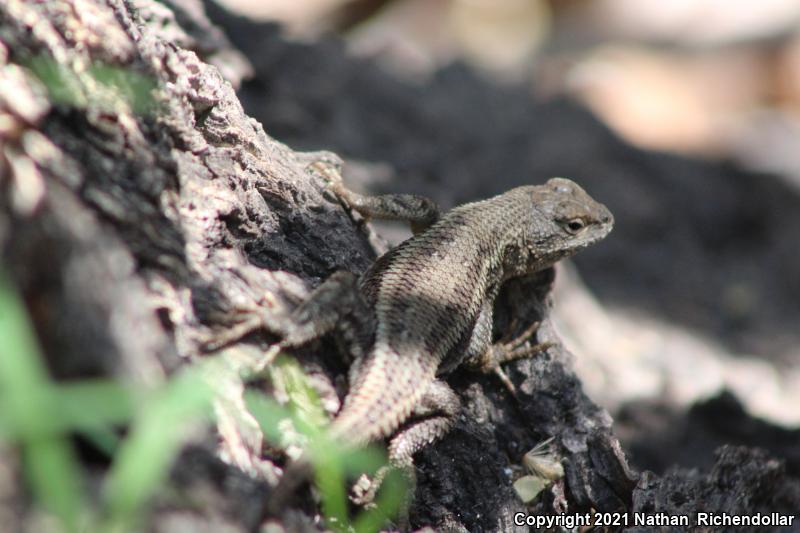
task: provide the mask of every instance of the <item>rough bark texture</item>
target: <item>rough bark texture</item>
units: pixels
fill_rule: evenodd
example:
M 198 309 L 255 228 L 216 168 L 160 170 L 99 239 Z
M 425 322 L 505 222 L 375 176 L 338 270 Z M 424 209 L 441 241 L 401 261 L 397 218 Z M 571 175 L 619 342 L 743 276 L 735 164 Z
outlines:
M 269 137 L 259 123 L 245 115 L 232 87 L 249 71 L 248 63 L 207 20 L 193 1 L 147 2 L 55 0 L 40 4 L 11 0 L 0 6 L 0 108 L 12 125 L 3 129 L 0 234 L 3 265 L 23 295 L 53 374 L 61 379 L 100 375 L 153 383 L 197 357 L 222 357 L 200 354 L 198 342 L 214 328 L 230 327 L 241 310 L 259 313 L 266 321 L 282 319 L 313 287 L 335 270 L 363 271 L 375 257 L 374 236 L 325 191 L 325 184 L 304 169 L 310 158 Z M 496 381 L 457 371 L 450 380 L 465 405 L 455 429 L 441 442 L 419 454 L 419 485 L 411 515 L 412 526 L 459 524 L 471 531 L 512 531 L 512 513 L 526 508 L 513 493 L 508 468 L 517 469 L 523 454 L 544 438 L 554 435 L 564 461 L 567 510 L 694 509 L 711 501 L 727 512 L 797 509 L 797 479 L 785 474 L 776 460 L 750 450 L 724 450 L 709 476 L 675 470 L 663 477 L 633 475 L 611 429 L 611 418 L 585 396 L 570 367 L 570 356 L 561 346 L 545 356 L 513 364 L 511 374 L 521 393 L 515 402 Z M 355 67 L 336 47 L 284 56 L 267 52 L 286 49 L 277 35 L 253 27 L 251 59 L 262 56 L 245 94 L 281 108 L 262 117 L 266 130 L 284 129 L 300 117 L 331 116 L 364 102 L 338 98 L 361 77 L 377 102 L 374 112 L 407 110 L 408 129 L 359 126 L 348 134 L 431 162 L 430 172 L 442 177 L 459 176 L 475 163 L 449 153 L 445 147 L 418 139 L 430 124 L 413 120 L 425 92 L 399 88 L 374 69 Z M 178 501 L 158 505 L 151 521 L 163 532 L 188 527 L 251 529 L 258 526 L 257 503 L 267 494 L 277 472 L 263 456 L 260 432 L 243 430 L 250 420 L 223 409 L 219 418 L 222 464 L 203 446 L 186 449 L 175 468 L 174 485 L 189 495 L 196 491 L 208 505 L 182 510 Z M 547 318 L 550 278 L 517 281 L 499 300 L 496 333 L 502 335 L 512 319 L 544 318 L 541 340 L 558 340 Z M 255 333 L 225 353 L 254 361 L 273 336 Z M 345 370 L 339 362 L 319 359 L 322 350 L 313 345 L 299 354 L 304 363 L 323 367 L 332 383 Z M 134 111 L 122 94 L 142 85 L 153 87 L 152 100 Z M 297 99 L 294 105 L 278 98 L 280 90 L 300 92 L 314 88 L 316 103 Z M 540 154 L 552 159 L 573 150 L 556 137 Z M 102 83 L 92 66 L 120 68 L 114 84 Z M 284 524 L 292 531 L 310 525 L 300 514 L 287 513 Z M 440 118 L 441 131 L 465 128 L 450 111 Z M 325 142 L 309 138 L 297 146 L 337 147 L 335 128 Z M 552 494 L 533 504 L 538 513 L 554 513 Z M 400 173 L 409 170 L 385 152 L 373 151 L 368 158 L 391 161 Z M 619 192 L 597 184 L 596 196 L 605 202 Z M 229 401 L 235 408 L 242 384 L 232 379 Z M 560 122 L 563 108 L 555 107 L 539 120 Z M 241 447 L 232 450 L 225 437 L 240 431 Z M 731 486 L 754 498 L 723 498 Z M 500 112 L 505 95 L 498 91 L 491 109 Z M 482 140 L 472 137 L 472 151 L 485 149 Z M 463 192 L 446 198 L 445 204 L 466 199 Z M 210 499 L 202 487 L 209 483 L 216 497 Z M 222 65 L 226 79 L 206 62 Z M 403 94 L 388 98 L 384 85 Z M 425 105 L 453 109 L 442 100 Z M 483 125 L 465 125 L 478 135 Z M 515 153 L 514 144 L 503 146 L 504 153 Z M 324 65 L 324 78 L 313 69 Z M 485 146 L 498 146 L 488 137 Z
M 244 114 L 230 84 L 193 52 L 180 47 L 194 44 L 163 5 L 144 1 L 135 9 L 126 2 L 50 2 L 38 4 L 11 0 L 0 8 L 0 37 L 3 43 L 3 110 L 15 121 L 3 138 L 3 186 L 0 232 L 4 264 L 26 301 L 53 375 L 63 379 L 103 375 L 153 384 L 197 355 L 197 339 L 229 316 L 229 309 L 259 309 L 267 321 L 272 314 L 285 316 L 287 304 L 304 298 L 307 282 L 315 283 L 337 268 L 364 269 L 374 255 L 363 233 L 357 230 L 335 199 L 323 197 L 324 184 L 311 178 L 298 154 L 267 136 L 259 124 Z M 255 433 L 231 462 L 249 474 L 275 481 L 269 463 L 260 463 L 261 435 Z M 155 87 L 144 108 L 135 113 L 121 94 L 140 85 Z M 102 83 L 92 66 L 120 69 L 115 85 Z M 201 47 L 206 56 L 239 54 L 211 41 Z M 239 525 L 254 513 L 234 511 L 230 515 Z M 242 498 L 224 504 L 238 509 Z

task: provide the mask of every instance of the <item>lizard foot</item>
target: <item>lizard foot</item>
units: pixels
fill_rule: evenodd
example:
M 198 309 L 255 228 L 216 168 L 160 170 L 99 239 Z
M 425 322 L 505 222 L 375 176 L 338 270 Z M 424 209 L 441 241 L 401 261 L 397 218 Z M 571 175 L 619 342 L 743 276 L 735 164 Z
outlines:
M 308 162 L 306 166 L 307 171 L 315 174 L 322 178 L 327 184 L 327 190 L 333 193 L 346 209 L 359 213 L 367 222 L 373 218 L 404 221 L 409 223 L 412 231 L 415 235 L 422 232 L 436 222 L 439 218 L 439 209 L 436 203 L 427 197 L 410 194 L 392 194 L 373 196 L 363 195 L 351 190 L 345 186 L 342 176 L 343 162 L 338 156 L 329 152 L 315 152 L 310 154 L 306 154 Z
M 376 507 L 375 499 L 378 491 L 386 477 L 392 470 L 399 468 L 405 476 L 409 484 L 409 490 L 406 491 L 399 508 L 397 518 L 397 523 L 400 531 L 405 531 L 409 530 L 409 510 L 411 506 L 411 501 L 416 485 L 416 476 L 414 472 L 413 466 L 402 466 L 400 467 L 387 465 L 380 468 L 371 480 L 366 474 L 362 474 L 352 488 L 350 498 L 353 503 L 367 509 L 371 509 Z
M 387 476 L 392 470 L 399 469 L 405 476 L 411 487 L 415 487 L 415 474 L 412 466 L 401 466 L 383 465 L 375 474 L 371 479 L 366 474 L 362 474 L 353 486 L 351 490 L 350 500 L 355 504 L 367 508 L 375 507 L 374 501 L 377 494 Z
M 264 327 L 264 320 L 255 314 L 251 314 L 237 323 L 225 329 L 217 330 L 205 335 L 198 339 L 198 347 L 201 352 L 207 353 L 217 351 L 228 345 L 232 344 L 240 340 L 247 335 Z
M 516 396 L 516 389 L 501 366 L 502 364 L 529 357 L 546 350 L 556 344 L 552 342 L 544 342 L 531 345 L 529 341 L 533 338 L 541 323 L 537 321 L 531 324 L 521 333 L 513 338 L 505 338 L 491 346 L 482 359 L 480 370 L 485 373 L 495 373 L 512 395 Z M 515 329 L 513 323 L 511 330 Z
M 366 474 L 362 474 L 353 486 L 351 490 L 350 500 L 355 504 L 363 507 L 367 509 L 375 507 L 374 500 L 385 473 L 381 476 L 381 472 L 388 467 L 383 467 L 378 472 L 374 478 L 370 479 Z
M 352 198 L 353 193 L 344 185 L 342 174 L 344 164 L 343 160 L 333 153 L 324 151 L 310 153 L 306 167 L 307 172 L 315 173 L 325 181 L 328 189 L 339 199 L 344 202 L 348 209 L 354 209 Z

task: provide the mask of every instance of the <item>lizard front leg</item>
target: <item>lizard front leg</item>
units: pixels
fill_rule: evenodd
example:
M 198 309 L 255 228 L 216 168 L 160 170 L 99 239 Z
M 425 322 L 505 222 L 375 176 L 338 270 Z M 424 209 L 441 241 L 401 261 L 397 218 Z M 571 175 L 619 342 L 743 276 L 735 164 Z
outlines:
M 493 310 L 493 301 L 487 299 L 482 308 L 473 330 L 464 363 L 468 367 L 484 373 L 493 373 L 497 375 L 512 395 L 516 395 L 516 389 L 502 368 L 502 364 L 523 358 L 529 357 L 543 351 L 552 346 L 550 342 L 539 343 L 531 345 L 528 341 L 533 338 L 539 326 L 539 322 L 534 322 L 520 334 L 512 339 L 506 338 L 492 344 Z

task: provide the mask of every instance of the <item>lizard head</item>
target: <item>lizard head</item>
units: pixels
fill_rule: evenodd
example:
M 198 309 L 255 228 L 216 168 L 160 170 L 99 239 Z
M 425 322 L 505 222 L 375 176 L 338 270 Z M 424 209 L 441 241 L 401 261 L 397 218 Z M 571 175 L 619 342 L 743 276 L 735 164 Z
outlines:
M 572 255 L 576 252 L 604 238 L 612 229 L 614 222 L 613 216 L 607 207 L 591 198 L 580 186 L 570 180 L 563 178 L 552 178 L 543 185 L 530 187 L 526 192 L 532 196 L 535 215 L 527 236 L 528 246 L 535 250 L 541 259 L 551 258 L 553 262 Z

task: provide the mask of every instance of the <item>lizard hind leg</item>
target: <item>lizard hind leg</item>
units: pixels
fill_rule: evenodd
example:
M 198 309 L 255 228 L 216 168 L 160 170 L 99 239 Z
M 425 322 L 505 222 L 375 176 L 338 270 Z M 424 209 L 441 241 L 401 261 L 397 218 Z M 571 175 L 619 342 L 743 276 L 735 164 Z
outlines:
M 239 324 L 224 331 L 215 332 L 203 345 L 204 351 L 215 351 L 227 345 L 238 341 L 248 334 L 263 329 L 283 338 L 271 346 L 260 363 L 260 369 L 270 364 L 276 355 L 287 348 L 298 347 L 334 331 L 344 353 L 351 359 L 359 359 L 363 354 L 366 342 L 371 336 L 373 325 L 373 314 L 358 290 L 358 276 L 346 271 L 337 271 L 311 292 L 308 298 L 290 313 L 283 317 L 267 317 L 256 310 L 250 310 Z
M 363 195 L 349 189 L 344 184 L 341 174 L 343 163 L 336 155 L 326 152 L 306 154 L 310 162 L 306 167 L 323 178 L 332 192 L 351 209 L 356 211 L 367 219 L 374 218 L 389 220 L 396 220 L 408 222 L 412 231 L 415 235 L 420 233 L 435 223 L 440 217 L 438 205 L 431 199 L 421 195 L 405 194 Z
M 416 479 L 413 462 L 413 455 L 423 448 L 431 444 L 446 434 L 452 426 L 460 410 L 460 400 L 453 390 L 443 381 L 434 380 L 412 414 L 412 418 L 391 438 L 388 451 L 390 464 L 381 468 L 370 481 L 365 475 L 360 478 L 354 487 L 352 501 L 359 505 L 371 504 L 384 479 L 393 468 L 402 470 L 409 483 L 408 495 L 414 495 Z M 411 499 L 407 499 L 402 511 L 406 512 Z

